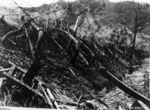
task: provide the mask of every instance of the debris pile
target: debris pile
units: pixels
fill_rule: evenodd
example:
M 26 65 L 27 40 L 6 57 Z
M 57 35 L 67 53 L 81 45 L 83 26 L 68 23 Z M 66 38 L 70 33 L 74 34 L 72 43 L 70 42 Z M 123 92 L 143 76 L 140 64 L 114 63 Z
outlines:
M 89 110 L 100 109 L 104 110 L 115 109 L 131 109 L 134 105 L 134 101 L 137 101 L 142 107 L 149 106 L 150 100 L 147 95 L 144 96 L 135 89 L 126 83 L 126 76 L 134 72 L 141 64 L 141 56 L 144 57 L 149 53 L 141 49 L 137 48 L 133 51 L 133 47 L 128 44 L 127 40 L 123 40 L 125 36 L 121 32 L 126 30 L 126 28 L 122 28 L 119 32 L 115 33 L 115 31 L 108 37 L 97 38 L 92 36 L 87 38 L 84 36 L 78 36 L 77 29 L 79 25 L 80 19 L 83 16 L 78 16 L 75 24 L 74 29 L 70 29 L 66 24 L 63 28 L 60 22 L 53 26 L 47 27 L 47 24 L 45 27 L 40 25 L 27 13 L 25 9 L 21 7 L 16 3 L 21 10 L 25 13 L 27 19 L 22 19 L 22 25 L 20 28 L 10 31 L 1 37 L 1 47 L 0 60 L 2 63 L 0 71 L 1 75 L 1 80 L 0 81 L 2 93 L 4 93 L 4 100 L 9 95 L 9 99 L 18 101 L 21 106 L 34 107 L 41 107 L 55 109 L 74 109 Z M 4 104 L 1 105 L 6 105 L 6 100 Z M 127 36 L 130 34 L 126 32 Z M 13 52 L 13 55 L 9 54 Z

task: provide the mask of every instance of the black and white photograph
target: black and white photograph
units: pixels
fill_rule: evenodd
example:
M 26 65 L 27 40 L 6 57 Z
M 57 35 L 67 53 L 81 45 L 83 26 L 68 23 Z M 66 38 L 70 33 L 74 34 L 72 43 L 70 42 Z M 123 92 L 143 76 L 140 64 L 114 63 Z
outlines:
M 150 0 L 0 0 L 0 110 L 150 110 Z

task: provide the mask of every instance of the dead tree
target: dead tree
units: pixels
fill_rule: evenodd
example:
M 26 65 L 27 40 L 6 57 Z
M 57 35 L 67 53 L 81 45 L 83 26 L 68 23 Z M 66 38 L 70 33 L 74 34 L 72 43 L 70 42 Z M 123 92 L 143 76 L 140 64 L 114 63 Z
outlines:
M 120 17 L 116 19 L 120 19 L 121 22 L 119 22 L 123 25 L 126 25 L 128 29 L 130 29 L 132 31 L 133 35 L 133 39 L 131 44 L 130 57 L 131 58 L 133 57 L 133 53 L 134 55 L 136 48 L 135 50 L 136 44 L 137 34 L 149 26 L 149 22 L 150 16 L 149 17 L 148 7 L 146 6 L 143 7 L 143 6 L 138 3 L 137 3 L 133 0 L 133 2 L 129 2 L 129 4 L 118 5 L 117 8 L 118 8 L 117 10 Z
M 39 52 L 40 54 L 40 47 L 42 43 L 42 38 L 44 37 L 43 34 L 44 32 L 41 28 L 39 31 L 39 32 L 37 41 L 35 47 L 32 46 L 29 36 L 28 39 L 29 37 L 28 41 L 29 40 L 30 49 L 33 57 L 33 61 L 31 65 L 23 79 L 24 82 L 30 85 L 35 76 L 37 76 L 37 75 L 41 68 L 41 63 L 40 56 Z M 38 29 L 41 27 L 39 27 L 35 24 L 32 26 L 37 29 Z M 28 36 L 27 34 L 25 35 Z
M 41 68 L 40 53 L 39 55 L 40 51 L 40 47 L 42 43 L 43 36 L 44 30 L 32 19 L 28 13 L 26 13 L 26 11 L 14 1 L 14 3 L 18 6 L 19 6 L 20 9 L 24 11 L 23 12 L 27 15 L 29 19 L 27 21 L 21 20 L 24 22 L 22 26 L 18 29 L 13 31 L 11 31 L 6 34 L 1 38 L 1 42 L 3 43 L 3 42 L 8 36 L 12 35 L 16 36 L 14 35 L 21 33 L 19 32 L 23 32 L 23 30 L 25 30 L 25 34 L 27 39 L 28 39 L 31 53 L 33 58 L 32 64 L 31 65 L 23 79 L 24 82 L 30 85 L 33 79 L 38 73 Z M 33 36 L 38 38 L 35 39 L 37 39 L 36 42 L 35 46 L 34 47 L 31 41 L 31 36 L 29 36 L 27 30 L 28 26 L 32 26 L 32 28 L 33 28 L 38 32 L 38 36 Z

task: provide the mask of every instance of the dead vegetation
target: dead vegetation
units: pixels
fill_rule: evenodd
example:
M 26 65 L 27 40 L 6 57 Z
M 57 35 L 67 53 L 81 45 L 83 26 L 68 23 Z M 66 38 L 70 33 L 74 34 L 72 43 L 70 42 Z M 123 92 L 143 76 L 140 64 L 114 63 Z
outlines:
M 118 108 L 127 109 L 131 109 L 131 105 L 127 105 L 127 102 L 132 105 L 135 100 L 140 101 L 148 106 L 150 102 L 149 94 L 142 93 L 137 90 L 136 87 L 131 87 L 125 83 L 127 76 L 134 72 L 141 66 L 143 58 L 147 57 L 149 54 L 147 50 L 141 48 L 143 44 L 141 40 L 137 41 L 139 45 L 134 46 L 135 50 L 133 51 L 132 41 L 134 40 L 133 33 L 130 33 L 125 25 L 120 25 L 120 27 L 114 29 L 109 36 L 95 37 L 95 34 L 100 27 L 89 27 L 94 24 L 88 24 L 87 20 L 93 20 L 88 18 L 90 14 L 88 12 L 84 15 L 81 15 L 76 18 L 73 28 L 70 28 L 72 23 L 71 5 L 68 4 L 65 10 L 63 18 L 47 21 L 32 18 L 26 11 L 25 9 L 16 4 L 24 13 L 26 15 L 21 17 L 22 26 L 19 28 L 15 28 L 10 30 L 1 37 L 1 50 L 0 57 L 2 78 L 4 77 L 7 79 L 1 82 L 2 88 L 2 105 L 13 106 L 43 107 L 47 108 L 64 109 L 83 109 L 87 110 L 94 109 L 120 109 Z M 82 33 L 79 29 L 84 29 L 82 28 L 87 29 L 84 37 Z M 145 83 L 145 88 L 147 89 L 149 85 Z M 145 77 L 145 82 L 149 81 Z M 111 104 L 109 99 L 114 102 Z M 110 98 L 114 96 L 114 100 Z M 15 100 L 16 104 L 12 104 Z M 133 54 L 131 59 L 131 53 Z M 90 35 L 88 32 L 90 30 Z M 96 21 L 91 22 L 95 23 Z

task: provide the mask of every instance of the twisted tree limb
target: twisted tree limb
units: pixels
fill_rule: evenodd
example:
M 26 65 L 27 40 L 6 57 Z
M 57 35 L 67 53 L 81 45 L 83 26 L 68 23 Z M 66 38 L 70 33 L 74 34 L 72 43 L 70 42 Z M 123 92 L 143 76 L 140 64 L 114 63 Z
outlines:
M 11 35 L 15 35 L 19 33 L 22 29 L 26 23 L 22 24 L 23 25 L 19 28 L 15 30 L 11 31 L 10 31 L 1 37 L 0 42 L 3 43 L 3 42 L 7 37 Z
M 23 8 L 19 5 L 13 0 L 16 5 L 28 16 L 29 20 L 28 20 L 22 24 L 22 26 L 20 28 L 13 31 L 11 31 L 4 35 L 0 40 L 0 42 L 3 42 L 8 36 L 18 34 L 24 26 L 28 23 L 29 23 L 38 31 L 42 28 L 32 19 L 34 18 L 30 18 L 32 17 L 26 12 L 24 8 Z

